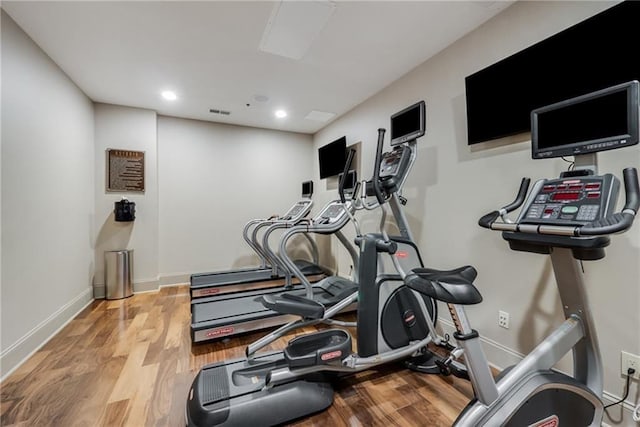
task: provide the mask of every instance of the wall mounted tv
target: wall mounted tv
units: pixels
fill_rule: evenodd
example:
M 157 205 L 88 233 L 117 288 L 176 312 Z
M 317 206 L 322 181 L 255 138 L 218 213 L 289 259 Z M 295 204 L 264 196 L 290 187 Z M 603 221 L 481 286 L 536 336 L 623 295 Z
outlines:
M 640 82 L 633 81 L 536 109 L 531 113 L 532 131 L 532 158 L 537 159 L 585 154 L 625 147 L 638 144 L 640 137 L 639 125 L 640 117 Z
M 346 161 L 346 137 L 344 136 L 318 149 L 319 163 L 320 179 L 326 178 L 340 174 L 344 169 Z
M 465 78 L 468 145 L 530 131 L 530 114 L 533 109 L 633 80 L 640 80 L 640 63 L 637 59 L 638 34 L 637 30 L 640 13 L 640 1 L 626 1 L 604 11 L 511 56 Z

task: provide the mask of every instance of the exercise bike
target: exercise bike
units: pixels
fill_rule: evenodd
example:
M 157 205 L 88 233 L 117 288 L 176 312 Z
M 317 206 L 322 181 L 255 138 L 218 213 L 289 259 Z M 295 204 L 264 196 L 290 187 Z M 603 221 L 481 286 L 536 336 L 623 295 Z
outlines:
M 538 180 L 525 200 L 530 180 L 524 177 L 515 202 L 480 218 L 479 226 L 500 232 L 512 250 L 549 255 L 551 260 L 566 320 L 517 364 L 501 373 L 495 382 L 481 346 L 479 335 L 470 325 L 463 306 L 480 302 L 482 298 L 472 282 L 459 274 L 428 277 L 415 270 L 404 278 L 409 288 L 447 304 L 456 330 L 454 336 L 464 356 L 476 396 L 458 417 L 454 425 L 467 427 L 490 426 L 520 426 L 541 427 L 570 426 L 600 426 L 603 414 L 602 392 L 603 386 L 601 361 L 597 338 L 584 284 L 581 262 L 602 259 L 610 242 L 609 235 L 626 231 L 631 227 L 640 204 L 640 190 L 636 168 L 625 168 L 623 173 L 626 202 L 621 212 L 614 214 L 620 181 L 611 174 L 598 175 L 596 152 L 637 144 L 639 139 L 638 81 L 633 81 L 532 111 L 532 146 L 534 159 L 570 155 L 575 155 L 575 169 L 564 172 L 556 179 Z M 567 375 L 552 368 L 570 350 L 573 354 L 573 375 Z M 507 214 L 523 206 L 516 222 L 507 219 Z

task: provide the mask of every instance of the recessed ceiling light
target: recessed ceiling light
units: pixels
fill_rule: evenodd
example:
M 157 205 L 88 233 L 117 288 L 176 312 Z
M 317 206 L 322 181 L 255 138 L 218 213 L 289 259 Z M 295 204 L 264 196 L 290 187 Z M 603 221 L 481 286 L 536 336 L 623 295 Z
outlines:
M 287 112 L 283 110 L 279 110 L 275 111 L 275 116 L 278 118 L 283 118 L 287 116 Z
M 177 99 L 177 96 L 175 92 L 167 90 L 166 90 L 161 93 L 161 94 L 164 99 L 172 101 Z

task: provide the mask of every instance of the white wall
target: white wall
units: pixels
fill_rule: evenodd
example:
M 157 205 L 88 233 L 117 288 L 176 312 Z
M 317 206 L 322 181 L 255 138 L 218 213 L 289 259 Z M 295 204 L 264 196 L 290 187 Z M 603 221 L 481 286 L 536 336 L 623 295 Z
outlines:
M 488 339 L 487 352 L 492 362 L 502 367 L 530 349 L 562 316 L 548 258 L 540 255 L 512 252 L 498 234 L 479 228 L 476 222 L 481 215 L 513 200 L 522 175 L 535 179 L 556 176 L 567 167 L 561 160 L 531 161 L 529 136 L 481 144 L 471 148 L 467 147 L 464 80 L 466 76 L 609 7 L 612 3 L 590 2 L 517 2 L 502 13 L 423 64 L 315 135 L 314 144 L 318 147 L 345 133 L 349 141 L 363 140 L 361 168 L 366 176 L 372 172 L 377 127 L 389 127 L 389 115 L 423 98 L 427 106 L 427 135 L 419 140 L 418 160 L 403 192 L 409 201 L 406 211 L 427 264 L 437 268 L 447 268 L 467 264 L 473 264 L 479 271 L 477 283 L 485 302 L 468 310 L 475 328 Z M 588 290 L 597 326 L 605 371 L 605 391 L 621 397 L 625 380 L 620 375 L 620 350 L 640 355 L 640 270 L 640 225 L 636 224 L 628 233 L 612 237 L 607 259 L 584 263 Z M 640 145 L 626 149 L 602 153 L 599 158 L 601 171 L 612 172 L 620 176 L 623 168 L 629 166 L 640 167 Z M 511 315 L 511 329 L 497 328 L 497 310 L 507 310 Z M 639 398 L 638 384 L 634 382 L 629 401 Z M 449 321 L 446 310 L 441 306 L 441 318 Z M 609 411 L 617 418 L 620 409 L 613 408 Z M 314 176 L 318 176 L 317 160 L 314 164 Z
M 3 377 L 88 302 L 91 298 L 91 280 L 93 273 L 92 238 L 91 233 L 93 213 L 93 107 L 91 102 L 3 11 L 1 24 L 2 76 L 2 180 L 2 245 L 1 360 Z
M 96 215 L 94 235 L 96 240 L 95 249 L 95 271 L 94 284 L 97 297 L 104 295 L 104 252 L 111 250 L 134 249 L 133 268 L 134 291 L 156 289 L 158 285 L 158 204 L 157 129 L 155 111 L 104 104 L 95 104 L 95 209 Z M 129 192 L 115 193 L 106 191 L 106 152 L 108 148 L 141 151 L 145 151 L 145 193 Z M 136 220 L 132 222 L 115 222 L 113 213 L 115 201 L 120 200 L 123 196 L 136 203 Z
M 159 235 L 161 284 L 188 281 L 188 274 L 227 269 L 233 267 L 257 265 L 258 260 L 240 236 L 244 225 L 249 219 L 266 217 L 277 213 L 281 214 L 300 198 L 301 182 L 313 178 L 312 169 L 314 152 L 310 135 L 235 126 L 160 116 L 158 120 L 158 163 L 160 195 L 159 210 L 160 231 Z

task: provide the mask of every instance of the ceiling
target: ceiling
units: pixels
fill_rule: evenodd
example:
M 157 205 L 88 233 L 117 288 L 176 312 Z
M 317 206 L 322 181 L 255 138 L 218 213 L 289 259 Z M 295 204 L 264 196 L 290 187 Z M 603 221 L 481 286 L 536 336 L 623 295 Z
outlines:
M 300 2 L 234 1 L 184 2 L 55 2 L 2 1 L 2 7 L 18 24 L 72 79 L 93 101 L 151 109 L 165 115 L 313 134 L 330 122 L 306 117 L 313 111 L 342 115 L 507 7 L 512 2 L 490 1 L 479 2 L 457 1 L 344 1 L 330 2 L 324 0 Z M 168 89 L 174 91 L 179 98 L 171 102 L 161 98 L 160 92 Z M 288 117 L 279 119 L 273 114 L 276 109 L 286 109 Z M 211 114 L 210 109 L 229 111 L 229 115 Z

